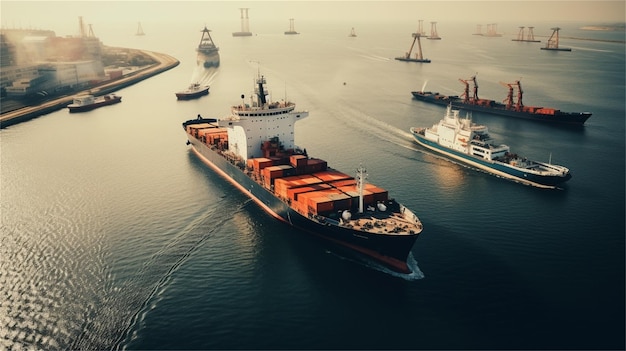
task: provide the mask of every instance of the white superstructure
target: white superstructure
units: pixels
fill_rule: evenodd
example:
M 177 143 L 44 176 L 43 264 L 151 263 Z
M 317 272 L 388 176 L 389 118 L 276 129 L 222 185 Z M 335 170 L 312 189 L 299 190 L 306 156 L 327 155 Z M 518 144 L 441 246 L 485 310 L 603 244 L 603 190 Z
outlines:
M 499 145 L 495 145 L 488 133 L 488 129 L 486 126 L 473 124 L 469 118 L 461 119 L 459 116 L 459 110 L 452 110 L 449 105 L 445 117 L 431 128 L 425 129 L 424 133 L 425 139 L 435 142 L 444 147 L 488 160 L 492 160 L 503 157 L 509 152 L 509 147 L 503 144 Z
M 227 128 L 229 146 L 229 150 L 244 160 L 263 156 L 261 147 L 264 142 L 274 137 L 278 137 L 285 149 L 296 149 L 294 137 L 294 123 L 308 116 L 308 111 L 295 111 L 295 102 L 281 101 L 270 102 L 268 98 L 269 93 L 265 87 L 266 82 L 264 76 L 259 76 L 256 81 L 255 91 L 251 97 L 249 103 L 245 103 L 245 96 L 242 94 L 242 104 L 231 107 L 231 116 L 219 121 L 220 126 Z

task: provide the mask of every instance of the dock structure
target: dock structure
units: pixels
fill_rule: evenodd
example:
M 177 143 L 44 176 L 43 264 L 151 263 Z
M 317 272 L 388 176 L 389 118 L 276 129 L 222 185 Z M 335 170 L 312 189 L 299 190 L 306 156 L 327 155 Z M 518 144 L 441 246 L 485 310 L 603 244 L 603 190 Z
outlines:
M 487 34 L 484 36 L 491 37 L 501 37 L 502 35 L 497 32 L 497 23 L 490 23 L 492 24 L 487 24 Z
M 528 27 L 528 33 L 525 38 L 525 28 L 527 27 L 521 26 L 519 31 L 518 34 L 517 39 L 512 39 L 512 41 L 529 42 L 540 42 L 540 40 L 535 40 L 533 30 L 534 27 Z
M 473 35 L 477 35 L 481 36 L 483 35 L 482 30 L 482 26 L 481 24 L 477 24 L 476 26 L 476 30 L 474 34 L 473 32 Z
M 284 32 L 285 35 L 291 35 L 300 34 L 299 32 L 295 31 L 294 23 L 294 19 L 292 18 L 290 18 L 290 25 L 289 30 Z
M 441 37 L 439 37 L 437 32 L 436 25 L 437 22 L 431 22 L 431 33 L 429 37 L 427 37 L 427 39 L 434 40 L 441 40 Z
M 541 50 L 558 51 L 571 51 L 571 48 L 563 48 L 559 47 L 559 32 L 561 28 L 557 27 L 555 27 L 550 29 L 553 30 L 552 36 L 551 34 L 550 38 L 549 38 L 545 47 L 540 48 Z
M 418 29 L 417 33 L 412 33 L 413 41 L 408 52 L 406 52 L 404 56 L 395 58 L 396 60 L 410 62 L 415 62 L 430 63 L 431 61 L 430 59 L 426 59 L 423 57 L 420 39 L 421 36 Z M 410 57 L 416 42 L 418 45 L 418 49 L 416 53 L 414 58 Z
M 423 28 L 423 20 L 419 19 L 421 20 L 418 20 L 418 32 L 421 36 L 426 37 L 426 35 Z
M 252 36 L 252 34 L 249 29 L 249 21 L 248 12 L 249 8 L 240 8 L 241 20 L 241 31 L 239 32 L 234 32 L 231 34 L 235 37 L 250 36 Z

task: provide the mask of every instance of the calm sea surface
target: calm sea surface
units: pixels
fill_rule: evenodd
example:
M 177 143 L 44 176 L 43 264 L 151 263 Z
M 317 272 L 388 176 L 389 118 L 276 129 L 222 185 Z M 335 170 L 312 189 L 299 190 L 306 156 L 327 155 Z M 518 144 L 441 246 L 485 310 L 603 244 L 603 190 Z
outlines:
M 625 44 L 561 38 L 561 46 L 573 48 L 571 52 L 541 51 L 554 24 L 535 24 L 535 34 L 543 43 L 513 43 L 519 23 L 498 26 L 504 37 L 492 38 L 472 35 L 476 24 L 437 24 L 442 41 L 422 40 L 423 53 L 431 64 L 405 63 L 392 59 L 408 50 L 415 23 L 295 23 L 300 35 L 284 36 L 285 23 L 252 23 L 253 37 L 231 37 L 239 23 L 208 24 L 221 55 L 221 67 L 211 70 L 196 67 L 195 52 L 204 23 L 173 22 L 165 24 L 143 23 L 144 38 L 121 28 L 95 31 L 106 45 L 147 49 L 169 54 L 182 61 L 178 67 L 120 91 L 123 103 L 81 114 L 69 114 L 65 109 L 1 131 L 0 349 L 624 349 Z M 243 94 L 250 95 L 257 72 L 266 76 L 273 97 L 293 100 L 311 116 L 296 125 L 296 142 L 313 156 L 327 160 L 331 166 L 350 174 L 361 164 L 367 167 L 370 182 L 382 187 L 418 214 L 426 227 L 411 252 L 412 275 L 400 276 L 370 263 L 357 261 L 331 246 L 274 220 L 236 189 L 205 166 L 190 151 L 180 123 L 195 116 L 224 117 Z M 507 90 L 499 82 L 523 81 L 525 104 L 594 113 L 583 128 L 567 128 L 476 113 L 472 119 L 489 127 L 493 137 L 521 155 L 570 167 L 574 177 L 560 190 L 536 189 L 491 176 L 441 159 L 417 147 L 408 131 L 412 126 L 430 126 L 442 118 L 445 109 L 413 100 L 410 91 L 422 89 L 460 95 L 464 86 L 457 81 L 478 74 L 479 97 L 504 100 Z M 184 88 L 194 79 L 210 83 L 211 95 L 190 101 L 177 101 L 173 93 Z M 582 31 L 577 23 L 561 24 L 561 36 L 624 40 L 624 33 Z M 359 37 L 347 37 L 353 26 Z

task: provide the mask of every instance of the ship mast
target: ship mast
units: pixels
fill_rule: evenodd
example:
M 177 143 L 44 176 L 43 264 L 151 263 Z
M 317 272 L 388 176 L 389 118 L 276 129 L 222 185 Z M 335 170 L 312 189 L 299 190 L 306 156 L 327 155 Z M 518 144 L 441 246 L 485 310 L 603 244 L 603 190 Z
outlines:
M 365 168 L 361 166 L 360 164 L 356 174 L 357 187 L 359 198 L 359 213 L 363 213 L 364 201 L 364 189 L 367 176 L 367 174 Z

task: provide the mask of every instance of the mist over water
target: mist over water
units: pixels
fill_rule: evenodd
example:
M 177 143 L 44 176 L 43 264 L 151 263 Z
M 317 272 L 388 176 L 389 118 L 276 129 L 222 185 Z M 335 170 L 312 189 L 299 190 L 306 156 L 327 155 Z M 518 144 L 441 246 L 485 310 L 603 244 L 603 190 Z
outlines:
M 252 37 L 231 37 L 237 26 L 208 26 L 220 51 L 220 66 L 207 69 L 197 64 L 195 49 L 204 23 L 181 23 L 177 26 L 155 26 L 143 21 L 145 37 L 134 36 L 136 22 L 129 29 L 98 33 L 105 45 L 148 49 L 169 54 L 181 60 L 177 68 L 116 92 L 123 97 L 122 103 L 80 114 L 59 111 L 1 130 L 0 344 L 0 348 L 75 349 L 537 349 L 618 349 L 624 347 L 624 72 L 624 44 L 566 39 L 560 42 L 573 52 L 550 53 L 538 49 L 546 43 L 516 43 L 510 37 L 492 38 L 473 36 L 474 26 L 437 24 L 441 41 L 422 40 L 422 48 L 429 65 L 395 61 L 409 49 L 414 22 L 369 26 L 365 23 L 328 22 L 325 26 L 296 20 L 297 36 L 282 35 L 287 23 L 251 21 Z M 296 125 L 296 144 L 349 175 L 362 163 L 368 170 L 368 181 L 388 190 L 390 195 L 414 211 L 425 225 L 412 251 L 409 262 L 415 273 L 403 277 L 278 222 L 201 162 L 189 150 L 181 123 L 200 114 L 206 117 L 227 117 L 230 108 L 253 91 L 253 80 L 259 72 L 266 77 L 272 98 L 293 100 L 311 116 Z M 476 74 L 482 98 L 504 99 L 507 91 L 498 83 L 522 79 L 527 105 L 556 107 L 564 111 L 593 111 L 584 128 L 567 128 L 476 113 L 471 118 L 489 127 L 491 136 L 520 154 L 570 167 L 574 177 L 559 191 L 535 189 L 455 164 L 417 147 L 408 131 L 410 127 L 428 127 L 440 120 L 446 109 L 412 100 L 410 91 L 421 89 L 459 95 L 464 87 L 457 81 Z M 211 85 L 210 94 L 195 100 L 177 101 L 174 93 L 194 82 Z M 562 27 L 562 36 L 615 38 L 616 34 L 584 31 L 574 24 Z M 535 27 L 535 36 L 547 33 L 551 23 Z M 354 26 L 358 37 L 347 37 Z

